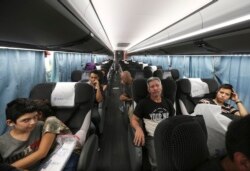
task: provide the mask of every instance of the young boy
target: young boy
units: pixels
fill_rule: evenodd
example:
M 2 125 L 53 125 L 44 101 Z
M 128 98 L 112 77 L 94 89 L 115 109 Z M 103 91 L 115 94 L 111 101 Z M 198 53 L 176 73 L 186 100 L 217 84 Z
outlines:
M 1 136 L 0 137 L 0 154 L 3 161 L 2 162 L 6 163 L 11 164 L 27 156 L 37 150 L 39 146 L 42 136 L 43 122 L 38 121 L 38 116 L 36 108 L 30 100 L 26 99 L 19 99 L 13 100 L 13 101 L 7 104 L 6 113 L 6 121 L 8 126 L 10 126 L 10 130 Z
M 68 127 L 55 117 L 49 117 L 53 112 L 50 106 L 46 101 L 40 100 L 35 101 L 31 101 L 27 99 L 16 99 L 8 104 L 6 111 L 7 124 L 14 127 L 8 132 L 0 137 L 0 143 L 1 147 L 0 154 L 3 158 L 3 162 L 10 164 L 18 168 L 27 169 L 33 169 L 38 167 L 40 163 L 39 161 L 47 156 L 50 149 L 53 148 L 54 141 L 58 135 L 74 136 L 78 139 L 78 147 L 83 145 L 86 137 L 88 126 L 89 128 L 90 117 L 89 115 L 85 116 L 87 117 L 84 121 L 82 126 L 76 134 L 72 135 L 72 134 Z M 78 160 L 78 155 L 73 154 L 63 170 L 72 170 L 72 168 L 75 168 Z M 43 125 L 43 121 L 38 121 L 39 113 L 41 118 L 41 116 L 48 117 Z M 15 146 L 10 154 L 8 150 L 5 150 L 10 146 Z M 25 151 L 25 153 L 19 154 L 18 151 L 20 149 L 24 149 L 20 152 Z M 21 134 L 25 134 L 25 138 L 20 139 Z M 24 128 L 30 128 L 26 131 L 20 131 L 26 129 Z M 22 124 L 19 122 L 24 122 L 27 124 Z M 33 138 L 34 135 L 37 138 Z

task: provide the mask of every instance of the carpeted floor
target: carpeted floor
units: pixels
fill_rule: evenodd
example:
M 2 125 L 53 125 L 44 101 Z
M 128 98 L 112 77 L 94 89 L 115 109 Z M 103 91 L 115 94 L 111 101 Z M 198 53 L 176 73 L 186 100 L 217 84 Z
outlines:
M 120 77 L 118 73 L 115 73 L 112 83 L 111 87 L 111 91 L 110 95 L 106 99 L 108 104 L 105 119 L 104 129 L 100 139 L 100 150 L 98 162 L 96 162 L 98 165 L 98 171 L 130 171 L 130 164 L 128 148 L 128 119 L 119 109 L 121 102 L 119 101 L 120 89 Z

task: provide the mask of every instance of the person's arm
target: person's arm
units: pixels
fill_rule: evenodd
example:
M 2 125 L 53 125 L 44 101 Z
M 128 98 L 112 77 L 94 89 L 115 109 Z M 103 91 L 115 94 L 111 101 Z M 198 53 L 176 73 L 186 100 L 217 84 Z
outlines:
M 126 96 L 128 95 L 124 94 L 121 94 L 120 96 L 120 100 L 123 101 L 129 101 L 133 99 Z
M 240 102 L 240 100 L 237 93 L 234 91 L 231 98 L 236 104 L 238 108 L 239 112 L 237 112 L 234 114 L 242 117 L 243 117 L 247 115 L 248 113 L 247 109 L 245 107 L 242 102 L 241 100 Z
M 247 110 L 243 104 L 243 103 L 239 100 L 237 101 L 236 102 L 239 112 L 236 112 L 235 114 L 243 117 L 247 115 L 248 115 L 248 111 Z
M 46 132 L 42 137 L 38 150 L 27 156 L 11 164 L 13 166 L 17 168 L 26 169 L 31 166 L 33 165 L 42 159 L 46 157 L 56 137 L 56 134 L 54 133 Z
M 96 96 L 96 100 L 98 103 L 103 101 L 103 96 L 101 91 L 102 91 L 100 84 L 98 80 L 95 81 Z
M 133 114 L 130 120 L 131 124 L 131 126 L 135 129 L 135 133 L 134 140 L 133 140 L 135 145 L 140 146 L 142 145 L 142 147 L 145 143 L 145 138 L 144 133 L 141 127 L 139 121 L 141 120 L 134 114 Z
M 107 84 L 104 84 L 102 87 L 102 88 L 104 92 L 107 88 Z

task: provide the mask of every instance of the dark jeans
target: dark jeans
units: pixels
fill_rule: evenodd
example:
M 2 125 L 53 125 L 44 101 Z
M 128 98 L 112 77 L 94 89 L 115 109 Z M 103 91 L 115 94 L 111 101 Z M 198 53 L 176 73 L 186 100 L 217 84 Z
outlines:
M 77 170 L 77 166 L 79 158 L 79 154 L 73 152 L 70 157 L 63 170 L 64 171 L 76 171 Z
M 154 143 L 154 137 L 150 136 L 146 136 L 145 139 L 145 147 L 147 148 L 149 160 L 151 167 L 151 171 L 157 171 L 157 168 L 156 157 Z

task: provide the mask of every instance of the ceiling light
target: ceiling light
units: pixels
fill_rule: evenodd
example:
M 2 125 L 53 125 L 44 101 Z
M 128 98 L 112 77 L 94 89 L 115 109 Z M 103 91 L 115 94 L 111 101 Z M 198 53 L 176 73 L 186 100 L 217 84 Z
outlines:
M 181 40 L 192 37 L 199 35 L 216 30 L 233 25 L 239 23 L 250 20 L 250 14 L 234 19 L 218 24 L 205 28 L 189 33 L 178 37 L 174 38 L 161 42 L 151 45 L 141 48 L 131 51 L 127 51 L 130 53 L 140 51 L 142 50 L 151 48 L 159 46 L 168 44 Z

